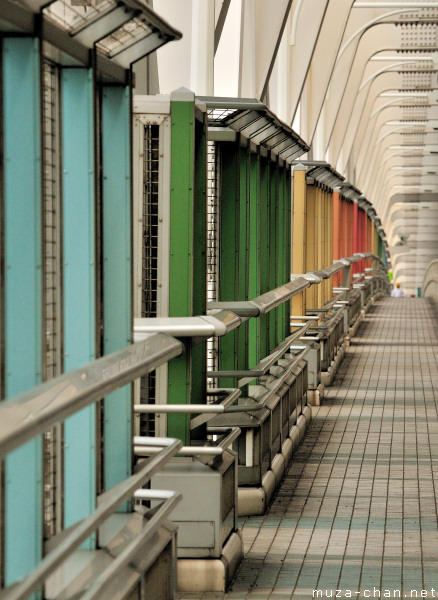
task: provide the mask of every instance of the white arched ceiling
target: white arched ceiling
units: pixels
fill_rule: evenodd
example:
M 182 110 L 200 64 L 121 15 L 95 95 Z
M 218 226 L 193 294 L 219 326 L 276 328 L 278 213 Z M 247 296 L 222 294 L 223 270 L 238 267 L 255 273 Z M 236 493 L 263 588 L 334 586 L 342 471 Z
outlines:
M 327 161 L 371 202 L 377 213 L 391 249 L 395 276 L 399 273 L 408 292 L 416 287 L 429 260 L 438 254 L 434 231 L 438 231 L 438 200 L 438 0 L 411 1 L 399 0 L 153 0 L 155 10 L 184 33 L 183 41 L 166 46 L 157 53 L 158 77 L 161 93 L 167 93 L 181 86 L 192 89 L 196 94 L 238 97 L 255 97 L 263 101 L 284 121 L 293 125 L 299 135 L 312 146 L 309 158 Z

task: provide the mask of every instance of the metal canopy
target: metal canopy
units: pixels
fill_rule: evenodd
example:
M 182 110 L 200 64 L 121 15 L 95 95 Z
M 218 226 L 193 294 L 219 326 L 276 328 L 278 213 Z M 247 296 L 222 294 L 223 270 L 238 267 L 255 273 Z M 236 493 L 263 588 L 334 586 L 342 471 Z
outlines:
M 339 187 L 343 185 L 345 178 L 336 171 L 329 163 L 324 163 L 326 164 L 317 165 L 312 168 L 308 171 L 306 177 L 309 182 L 309 179 L 313 179 L 319 183 L 328 186 L 332 191 L 335 187 Z
M 42 10 L 44 16 L 90 49 L 95 46 L 97 50 L 127 70 L 130 65 L 155 50 L 169 41 L 181 38 L 181 33 L 172 27 L 160 17 L 142 0 L 103 0 L 99 2 L 95 0 L 90 0 L 84 5 L 78 5 L 78 0 L 54 0 Z
M 5 0 L 7 6 L 0 13 L 0 26 L 3 31 L 38 34 L 39 15 L 42 15 L 41 31 L 43 39 L 59 49 L 65 54 L 70 55 L 81 62 L 85 60 L 87 65 L 89 60 L 89 50 L 96 50 L 98 69 L 107 70 L 109 76 L 114 76 L 115 71 L 109 67 L 105 69 L 107 59 L 116 66 L 126 70 L 135 62 L 172 40 L 180 39 L 183 35 L 171 26 L 151 9 L 144 0 L 93 0 L 26 0 L 17 10 L 13 10 L 15 3 Z
M 355 187 L 355 186 L 348 182 L 346 182 L 342 184 L 342 188 L 341 192 L 344 197 L 351 201 L 356 201 L 360 199 L 358 198 L 364 199 L 366 203 L 367 202 L 363 197 L 362 192 Z
M 288 125 L 281 121 L 270 111 L 266 105 L 256 99 L 245 99 L 210 97 L 198 97 L 199 101 L 206 103 L 209 127 L 232 129 L 254 144 L 262 146 L 275 155 L 290 163 L 296 158 L 308 152 L 310 148 Z

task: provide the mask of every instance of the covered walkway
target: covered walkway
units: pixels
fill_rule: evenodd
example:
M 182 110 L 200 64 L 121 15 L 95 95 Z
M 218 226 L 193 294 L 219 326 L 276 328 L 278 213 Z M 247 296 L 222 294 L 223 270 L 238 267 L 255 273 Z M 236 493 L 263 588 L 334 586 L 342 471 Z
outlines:
M 314 590 L 322 590 L 322 597 L 336 597 L 336 590 L 342 590 L 340 597 L 391 597 L 415 597 L 438 597 L 438 523 L 437 519 L 438 441 L 437 399 L 438 381 L 438 339 L 434 309 L 427 299 L 385 299 L 377 302 L 367 314 L 321 407 L 313 408 L 314 419 L 302 446 L 294 458 L 276 497 L 265 516 L 247 518 L 241 521 L 245 544 L 245 559 L 228 594 L 180 595 L 185 599 L 273 600 L 315 598 Z

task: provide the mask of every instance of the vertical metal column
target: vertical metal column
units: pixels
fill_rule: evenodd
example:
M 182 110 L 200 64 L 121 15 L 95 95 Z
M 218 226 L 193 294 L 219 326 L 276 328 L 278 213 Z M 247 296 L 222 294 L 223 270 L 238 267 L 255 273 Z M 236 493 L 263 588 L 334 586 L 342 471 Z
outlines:
M 333 192 L 333 260 L 335 261 L 342 257 L 341 250 L 341 199 L 340 188 L 335 188 Z M 338 273 L 333 276 L 333 283 L 335 287 L 339 286 L 341 279 L 341 275 Z
M 104 354 L 108 354 L 127 346 L 131 341 L 131 234 L 131 170 L 130 131 L 130 87 L 104 86 L 102 92 L 102 130 L 103 218 L 103 254 Z M 131 409 L 131 386 L 129 385 L 107 396 L 104 405 L 104 488 L 109 489 L 131 475 L 132 420 Z
M 284 215 L 285 237 L 285 242 L 284 253 L 285 257 L 284 264 L 284 282 L 290 282 L 291 266 L 291 258 L 292 232 L 291 228 L 292 212 L 292 174 L 290 166 L 289 164 L 285 169 L 285 192 Z M 292 301 L 288 301 L 285 306 L 284 325 L 284 336 L 287 337 L 290 333 L 290 321 Z
M 59 67 L 47 59 L 43 59 L 42 70 L 42 132 L 43 150 L 42 154 L 43 196 L 42 206 L 43 218 L 42 262 L 43 272 L 43 370 L 42 379 L 47 381 L 63 373 L 62 312 L 62 248 L 61 229 L 62 225 L 61 196 L 61 161 L 60 92 Z M 63 424 L 59 424 L 43 434 L 43 481 L 44 541 L 62 531 L 63 463 Z
M 239 233 L 240 211 L 240 182 L 239 139 L 234 143 L 221 144 L 222 171 L 221 176 L 221 212 L 220 235 L 221 244 L 220 251 L 220 261 L 222 266 L 226 265 L 226 272 L 222 268 L 220 282 L 220 301 L 236 301 L 239 296 Z M 220 369 L 225 370 L 233 370 L 237 368 L 238 360 L 238 330 L 230 333 L 220 340 Z M 234 385 L 234 379 L 222 379 L 220 384 L 229 387 Z
M 249 241 L 250 231 L 249 227 L 250 203 L 250 149 L 249 144 L 241 140 L 238 157 L 240 176 L 239 175 L 238 240 L 238 287 L 235 299 L 244 301 L 249 299 Z M 237 361 L 237 369 L 248 369 L 248 339 L 249 323 L 245 322 L 238 328 L 236 333 L 238 338 Z
M 193 220 L 193 272 L 192 279 L 193 315 L 206 314 L 207 288 L 206 276 L 207 272 L 207 261 L 206 257 L 207 241 L 206 223 L 207 219 L 207 128 L 205 114 L 202 122 L 198 117 L 195 121 L 194 138 L 194 177 Z M 195 403 L 206 403 L 206 381 L 207 347 L 205 340 L 192 348 L 192 388 L 191 401 Z M 191 439 L 206 439 L 206 427 L 202 426 L 192 431 Z
M 325 193 L 326 219 L 325 228 L 326 226 L 326 244 L 325 265 L 331 265 L 333 261 L 332 259 L 333 253 L 333 241 L 332 234 L 333 236 L 332 213 L 333 206 L 332 197 L 332 189 L 327 189 Z M 326 292 L 326 297 L 325 301 L 327 302 L 331 300 L 333 293 L 332 294 L 333 285 L 332 281 L 333 277 L 326 280 L 327 289 Z
M 306 227 L 305 231 L 307 248 L 306 259 L 306 271 L 316 270 L 317 268 L 316 257 L 317 259 L 316 245 L 317 241 L 316 236 L 316 229 L 315 225 L 317 208 L 316 207 L 316 194 L 317 190 L 315 185 L 308 185 L 306 195 Z M 310 308 L 318 308 L 317 293 L 317 287 L 315 285 L 306 290 L 306 306 Z
M 269 239 L 270 267 L 269 271 L 270 275 L 270 289 L 274 289 L 278 286 L 277 277 L 278 249 L 278 163 L 271 160 L 270 165 L 271 174 L 270 177 L 270 232 Z M 277 330 L 278 308 L 269 312 L 269 350 L 270 352 L 278 345 Z
M 328 231 L 328 256 L 327 265 L 331 265 L 334 259 L 333 248 L 333 221 L 334 223 L 333 212 L 334 208 L 333 203 L 333 193 L 328 191 L 327 195 L 327 199 L 328 221 L 327 225 Z M 332 299 L 333 293 L 333 287 L 334 285 L 332 276 L 328 281 L 328 285 L 329 293 L 328 300 Z
M 96 317 L 95 280 L 95 224 L 94 108 L 94 90 L 92 69 L 63 69 L 62 84 L 63 199 L 64 313 L 64 365 L 67 372 L 95 359 L 95 323 Z M 65 421 L 64 432 L 64 480 L 65 484 L 64 523 L 66 528 L 82 519 L 94 510 L 96 493 L 96 458 L 95 454 L 96 432 L 96 410 L 94 406 L 82 410 Z M 85 546 L 91 549 L 94 542 L 90 539 Z
M 252 152 L 249 157 L 250 179 L 249 202 L 249 292 L 249 300 L 260 295 L 260 223 L 260 157 L 259 153 Z M 249 322 L 249 331 L 248 366 L 252 367 L 258 364 L 260 360 L 260 319 L 251 319 Z
M 195 113 L 194 94 L 188 90 L 182 89 L 171 94 L 171 183 L 170 228 L 169 305 L 169 317 L 182 317 L 191 316 L 197 311 L 205 310 L 206 294 L 206 268 L 205 264 L 206 242 L 206 144 L 204 128 L 196 124 Z M 168 404 L 180 404 L 206 402 L 202 391 L 205 385 L 205 378 L 202 374 L 206 366 L 205 344 L 201 344 L 201 349 L 193 351 L 191 340 L 187 339 L 185 354 L 169 363 L 168 382 Z M 190 416 L 183 414 L 174 414 L 168 416 L 168 435 L 182 440 L 185 445 L 190 444 Z M 196 378 L 203 380 L 194 384 Z M 203 227 L 199 232 L 201 222 Z
M 270 170 L 269 159 L 261 154 L 260 159 L 260 259 L 260 294 L 263 294 L 270 290 L 269 269 L 269 247 L 268 243 L 269 237 L 269 212 L 270 178 Z M 263 316 L 259 319 L 260 323 L 260 355 L 263 357 L 269 355 L 269 314 Z
M 278 250 L 277 267 L 277 286 L 281 286 L 289 280 L 284 278 L 284 265 L 286 253 L 285 242 L 285 202 L 285 165 L 279 165 L 278 174 L 278 238 L 276 243 Z M 286 304 L 284 303 L 278 307 L 277 322 L 277 339 L 279 343 L 284 339 L 285 335 L 284 326 L 284 319 Z
M 325 232 L 324 227 L 324 213 L 323 190 L 319 184 L 316 189 L 317 197 L 317 250 L 318 248 L 317 257 L 317 266 L 318 270 L 325 267 L 324 260 L 324 236 Z M 318 307 L 324 306 L 324 296 L 325 280 L 317 286 Z
M 207 155 L 207 302 L 215 302 L 219 300 L 220 259 L 219 260 L 220 248 L 220 203 L 219 199 L 220 185 L 220 151 L 215 141 L 209 141 Z M 219 343 L 217 338 L 211 338 L 207 340 L 207 370 L 218 370 L 218 361 Z M 208 380 L 209 387 L 217 387 L 217 378 Z
M 359 232 L 358 229 L 359 225 L 358 218 L 358 203 L 356 199 L 354 200 L 353 215 L 353 252 L 358 254 L 359 250 L 359 240 L 358 236 Z M 353 263 L 353 273 L 358 273 L 358 263 Z
M 42 261 L 41 226 L 42 222 L 41 191 L 41 102 L 40 41 L 34 38 L 3 38 L 3 143 L 4 147 L 3 210 L 5 280 L 4 284 L 4 339 L 5 395 L 9 397 L 31 388 L 42 380 Z M 35 568 L 42 556 L 42 441 L 40 436 L 8 456 L 5 462 L 4 519 L 4 545 L 5 553 L 4 576 L 6 585 L 11 585 Z
M 341 257 L 348 257 L 348 203 L 345 197 L 341 197 L 342 209 L 341 208 L 342 230 L 342 236 Z
M 302 165 L 296 165 L 293 170 L 293 209 L 292 232 L 292 256 L 291 258 L 293 274 L 302 274 L 306 272 L 306 241 L 305 237 L 306 217 L 306 167 Z M 306 315 L 306 300 L 305 292 L 293 297 L 292 302 L 292 315 Z

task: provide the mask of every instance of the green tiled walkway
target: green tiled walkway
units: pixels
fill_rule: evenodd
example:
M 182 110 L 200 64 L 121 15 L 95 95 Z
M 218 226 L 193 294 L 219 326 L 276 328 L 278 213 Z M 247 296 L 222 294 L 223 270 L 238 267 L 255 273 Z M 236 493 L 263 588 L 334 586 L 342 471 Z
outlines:
M 438 597 L 438 528 L 436 499 L 438 483 L 438 416 L 436 399 L 438 395 L 438 338 L 433 311 L 425 299 L 386 299 L 376 303 L 367 315 L 322 406 L 315 410 L 313 423 L 299 451 L 293 460 L 281 487 L 265 517 L 243 519 L 241 525 L 245 542 L 245 557 L 230 592 L 226 594 L 182 595 L 184 599 L 270 600 L 305 599 L 315 597 L 314 590 L 322 590 L 320 597 L 364 598 L 387 597 L 391 598 L 404 597 Z

